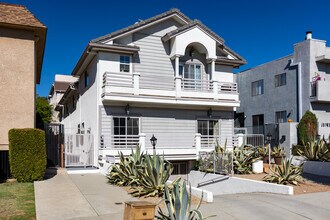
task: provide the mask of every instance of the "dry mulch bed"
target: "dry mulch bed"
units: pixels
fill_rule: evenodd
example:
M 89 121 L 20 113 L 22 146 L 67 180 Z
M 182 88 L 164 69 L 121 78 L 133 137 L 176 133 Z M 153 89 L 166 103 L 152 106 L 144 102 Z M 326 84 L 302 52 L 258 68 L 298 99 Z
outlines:
M 292 185 L 289 186 L 293 186 L 294 190 L 294 195 L 299 195 L 309 193 L 323 192 L 330 191 L 330 177 L 324 177 L 315 175 L 307 174 L 303 174 L 304 182 L 300 183 L 296 186 Z M 255 180 L 262 181 L 263 177 L 267 175 L 268 174 L 262 173 L 260 174 L 255 174 L 237 175 L 233 175 L 236 177 L 250 179 Z

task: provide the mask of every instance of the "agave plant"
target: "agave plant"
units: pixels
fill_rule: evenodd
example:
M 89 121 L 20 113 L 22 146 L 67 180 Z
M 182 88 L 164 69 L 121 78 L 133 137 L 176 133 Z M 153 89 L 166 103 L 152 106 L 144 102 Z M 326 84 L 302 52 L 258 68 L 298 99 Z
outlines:
M 108 175 L 107 174 L 108 182 L 111 184 L 122 186 L 125 186 L 138 185 L 139 175 L 139 174 L 138 170 L 143 169 L 141 165 L 143 160 L 144 155 L 140 153 L 140 148 L 141 147 L 137 146 L 134 153 L 133 148 L 130 156 L 126 157 L 121 153 L 123 152 L 119 152 L 120 160 L 119 164 L 112 166 L 112 168 Z
M 164 155 L 162 158 L 158 155 L 154 154 L 153 156 L 146 154 L 144 160 L 143 169 L 137 169 L 139 176 L 138 182 L 139 188 L 133 188 L 132 195 L 138 197 L 144 196 L 147 197 L 152 196 L 156 196 L 161 197 L 164 193 L 165 184 L 169 178 L 173 170 L 173 165 L 169 162 L 164 159 Z
M 330 157 L 330 155 L 329 142 L 328 144 L 324 138 L 323 139 L 311 141 L 303 144 L 303 148 L 298 150 L 297 152 L 299 156 L 303 156 L 306 159 L 312 161 L 329 161 Z
M 297 185 L 298 183 L 302 181 L 302 177 L 300 175 L 302 171 L 301 167 L 296 167 L 291 164 L 292 160 L 293 159 L 282 159 L 282 163 L 281 166 L 277 166 L 276 165 L 275 170 L 271 170 L 271 173 L 264 177 L 263 180 L 269 182 L 281 184 L 285 184 L 283 185 L 290 184 Z
M 156 216 L 157 219 L 164 220 L 200 220 L 205 219 L 199 209 L 201 205 L 202 199 L 200 199 L 199 203 L 195 209 L 191 209 L 191 186 L 190 189 L 190 194 L 188 194 L 186 187 L 186 182 L 180 180 L 172 183 L 172 189 L 165 185 L 165 200 L 167 211 L 165 214 L 160 207 L 158 211 L 159 216 Z
M 257 150 L 258 149 L 247 145 L 243 147 L 235 147 L 234 150 L 234 158 L 233 162 L 234 168 L 235 173 L 240 174 L 249 174 L 253 173 L 252 170 L 252 163 L 259 159 L 259 155 Z
M 281 157 L 285 156 L 286 153 L 283 147 L 277 146 L 275 146 L 272 151 L 272 153 L 271 151 L 272 156 L 277 157 Z

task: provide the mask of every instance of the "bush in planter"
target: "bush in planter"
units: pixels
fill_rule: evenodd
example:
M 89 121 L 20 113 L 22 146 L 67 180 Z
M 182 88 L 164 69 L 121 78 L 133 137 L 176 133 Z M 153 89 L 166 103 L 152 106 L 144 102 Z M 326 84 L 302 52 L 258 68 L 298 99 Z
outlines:
M 298 142 L 301 146 L 302 145 L 315 139 L 316 139 L 317 131 L 317 119 L 315 114 L 310 111 L 306 111 L 306 112 L 301 119 L 299 123 L 297 128 L 298 134 Z
M 10 167 L 11 173 L 13 178 L 16 178 L 18 182 L 32 182 L 38 180 L 42 180 L 44 176 L 46 168 L 47 159 L 46 158 L 46 153 L 45 134 L 43 130 L 30 128 L 26 128 L 24 129 L 11 129 L 8 134 L 9 136 L 9 157 Z
M 273 157 L 275 161 L 275 164 L 280 165 L 281 165 L 282 158 L 285 157 L 286 153 L 283 147 L 277 146 L 275 146 L 272 151 L 271 154 Z

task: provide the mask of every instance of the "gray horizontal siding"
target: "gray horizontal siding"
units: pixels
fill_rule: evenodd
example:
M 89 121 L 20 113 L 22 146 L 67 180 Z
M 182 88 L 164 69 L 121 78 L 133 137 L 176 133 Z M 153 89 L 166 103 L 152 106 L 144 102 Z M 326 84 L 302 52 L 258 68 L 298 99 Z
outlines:
M 230 119 L 226 119 L 228 120 L 221 120 L 220 123 L 220 143 L 223 147 L 227 139 L 227 146 L 231 147 L 232 145 L 233 132 L 234 124 L 234 120 Z
M 168 47 L 168 43 L 164 44 L 163 43 L 160 36 L 148 35 L 136 33 L 134 34 L 135 44 L 140 47 L 139 57 L 137 57 L 138 61 L 135 62 L 134 71 L 140 73 L 140 88 L 172 90 L 174 89 L 174 71 L 172 63 L 166 50 L 166 47 Z M 157 84 L 153 84 L 153 82 L 161 82 Z
M 195 146 L 195 135 L 197 132 L 197 119 L 206 119 L 207 110 L 196 110 L 174 109 L 148 108 L 139 108 L 130 106 L 130 117 L 140 117 L 141 128 L 140 133 L 146 133 L 146 146 L 151 148 L 150 139 L 153 134 L 158 138 L 157 147 L 168 148 L 189 148 Z M 125 116 L 125 106 L 117 107 L 119 106 L 101 106 L 101 127 L 100 129 L 101 133 L 104 137 L 104 143 L 106 147 L 110 147 L 110 137 L 112 134 L 112 123 L 111 116 Z M 224 119 L 232 116 L 232 112 L 213 111 L 212 119 L 221 119 L 220 126 L 221 140 L 225 140 L 227 138 L 231 140 L 233 132 L 233 119 Z

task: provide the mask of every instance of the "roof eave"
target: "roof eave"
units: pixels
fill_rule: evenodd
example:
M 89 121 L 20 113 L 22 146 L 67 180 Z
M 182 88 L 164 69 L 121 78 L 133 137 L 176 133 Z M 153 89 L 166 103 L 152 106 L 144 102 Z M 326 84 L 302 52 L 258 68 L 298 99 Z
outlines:
M 133 54 L 137 53 L 140 49 L 139 47 L 135 46 L 126 46 L 112 45 L 95 43 L 91 42 L 86 47 L 79 60 L 78 61 L 71 74 L 72 75 L 74 76 L 77 75 L 79 76 L 79 71 L 84 63 L 86 59 L 90 54 L 93 56 L 96 54 L 91 52 L 95 52 L 100 52 L 98 51 L 109 52 L 122 53 L 129 54 Z

